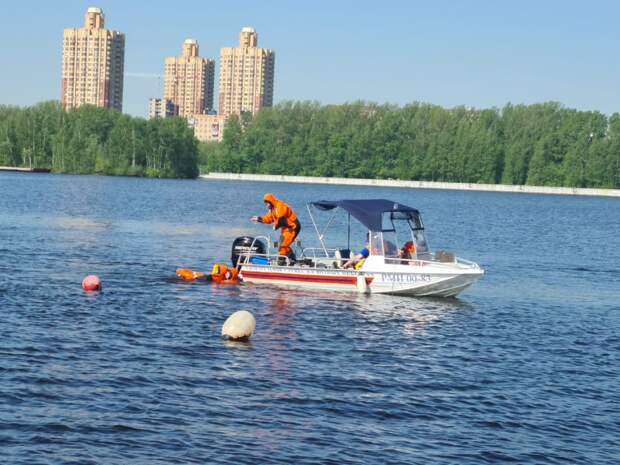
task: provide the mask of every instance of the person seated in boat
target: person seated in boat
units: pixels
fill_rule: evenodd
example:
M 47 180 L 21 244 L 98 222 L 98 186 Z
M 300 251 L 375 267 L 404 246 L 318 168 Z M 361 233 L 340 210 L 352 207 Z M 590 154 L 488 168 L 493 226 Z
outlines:
M 364 248 L 350 260 L 346 262 L 343 266 L 343 268 L 348 269 L 352 268 L 359 269 L 363 264 L 365 260 L 369 255 L 369 250 L 366 248 Z
M 402 248 L 398 249 L 397 256 L 398 258 L 402 259 L 401 264 L 411 264 L 410 260 L 414 259 L 416 255 L 416 247 L 413 241 L 407 241 Z
M 295 263 L 295 254 L 290 247 L 298 235 L 301 229 L 301 225 L 294 211 L 284 202 L 278 199 L 272 193 L 266 193 L 263 198 L 268 211 L 265 215 L 259 216 L 253 216 L 250 220 L 273 225 L 273 230 L 281 229 L 281 236 L 279 242 L 279 255 L 288 257 L 291 262 Z

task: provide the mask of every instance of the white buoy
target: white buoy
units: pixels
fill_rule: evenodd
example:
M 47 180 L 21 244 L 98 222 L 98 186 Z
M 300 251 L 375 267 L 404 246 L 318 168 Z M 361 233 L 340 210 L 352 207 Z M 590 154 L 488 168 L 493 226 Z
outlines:
M 253 333 L 256 326 L 256 322 L 254 317 L 250 312 L 243 310 L 234 313 L 227 318 L 222 327 L 221 335 L 227 337 L 231 340 L 247 340 Z
M 357 285 L 357 289 L 359 293 L 369 293 L 369 287 L 366 281 L 366 279 L 364 275 L 358 275 L 356 285 Z

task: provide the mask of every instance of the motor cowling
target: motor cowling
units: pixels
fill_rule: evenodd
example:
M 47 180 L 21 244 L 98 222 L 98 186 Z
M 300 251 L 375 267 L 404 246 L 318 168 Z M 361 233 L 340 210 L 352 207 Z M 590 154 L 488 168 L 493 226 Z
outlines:
M 236 238 L 232 244 L 231 257 L 231 261 L 233 266 L 237 266 L 239 259 L 242 254 L 266 254 L 266 247 L 263 241 L 254 238 L 250 236 L 242 236 Z

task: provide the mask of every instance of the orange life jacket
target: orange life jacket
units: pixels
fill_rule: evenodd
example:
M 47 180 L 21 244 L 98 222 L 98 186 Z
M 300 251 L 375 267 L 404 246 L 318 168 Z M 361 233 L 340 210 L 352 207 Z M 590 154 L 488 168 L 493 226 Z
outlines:
M 177 269 L 176 272 L 177 276 L 185 280 L 193 280 L 205 277 L 205 273 L 199 272 L 194 271 L 190 269 Z
M 237 268 L 230 268 L 224 264 L 217 263 L 213 265 L 211 274 L 213 282 L 226 283 L 236 283 L 238 279 L 238 272 Z

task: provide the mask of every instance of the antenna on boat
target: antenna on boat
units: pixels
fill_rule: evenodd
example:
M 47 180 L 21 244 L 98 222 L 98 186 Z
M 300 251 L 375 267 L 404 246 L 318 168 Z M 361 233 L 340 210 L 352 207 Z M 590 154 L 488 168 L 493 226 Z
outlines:
M 347 240 L 347 249 L 351 250 L 350 243 L 351 223 L 351 215 L 352 214 L 348 213 L 348 221 Z

